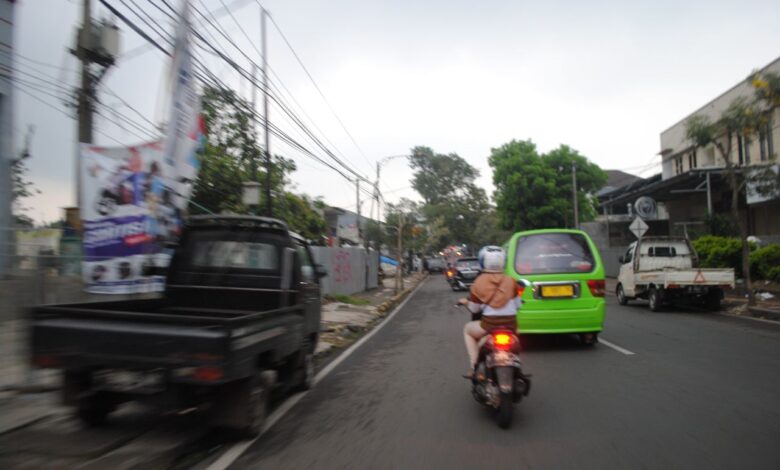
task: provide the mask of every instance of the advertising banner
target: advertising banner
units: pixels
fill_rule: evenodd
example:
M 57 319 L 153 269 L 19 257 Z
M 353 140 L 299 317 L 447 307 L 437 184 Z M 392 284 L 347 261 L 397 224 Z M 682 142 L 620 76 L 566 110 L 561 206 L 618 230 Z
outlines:
M 108 148 L 85 144 L 81 145 L 81 188 L 84 258 L 82 273 L 89 292 L 117 294 L 160 291 L 163 286 L 163 277 L 143 277 L 144 267 L 152 265 L 166 266 L 171 256 L 165 248 L 166 242 L 175 241 L 180 234 L 182 212 L 187 204 L 198 167 L 197 151 L 201 150 L 202 134 L 199 129 L 192 133 L 188 143 L 189 157 L 176 166 L 164 158 L 161 141 L 136 146 Z

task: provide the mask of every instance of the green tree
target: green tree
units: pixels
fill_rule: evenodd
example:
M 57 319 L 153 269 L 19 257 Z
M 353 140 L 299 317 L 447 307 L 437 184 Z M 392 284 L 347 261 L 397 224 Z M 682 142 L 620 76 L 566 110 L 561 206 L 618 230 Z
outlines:
M 11 183 L 12 185 L 11 202 L 15 224 L 22 227 L 33 227 L 34 223 L 32 219 L 26 213 L 29 208 L 25 206 L 23 200 L 37 194 L 41 193 L 27 177 L 28 170 L 25 161 L 31 157 L 30 150 L 30 143 L 34 131 L 34 127 L 30 125 L 25 140 L 25 145 L 18 158 L 14 159 L 10 162 Z
M 778 175 L 771 170 L 770 163 L 775 159 L 775 155 L 768 156 L 770 161 L 746 171 L 742 166 L 742 162 L 735 161 L 734 151 L 739 138 L 748 139 L 754 136 L 761 136 L 768 128 L 771 132 L 772 117 L 780 104 L 780 75 L 773 73 L 754 72 L 747 80 L 753 88 L 753 97 L 736 97 L 715 121 L 703 114 L 693 116 L 686 121 L 686 136 L 694 148 L 714 147 L 725 167 L 727 183 L 731 192 L 731 220 L 738 228 L 741 241 L 741 252 L 742 271 L 750 305 L 755 305 L 755 297 L 752 287 L 750 271 L 750 251 L 747 221 L 739 215 L 740 200 L 745 193 L 744 189 L 749 182 L 753 182 L 760 193 L 777 191 L 778 183 Z
M 230 90 L 206 87 L 203 97 L 203 111 L 207 133 L 207 142 L 200 158 L 201 167 L 193 192 L 190 209 L 194 213 L 203 212 L 203 208 L 216 213 L 226 212 L 241 214 L 249 213 L 251 209 L 242 203 L 243 182 L 259 182 L 264 184 L 266 175 L 262 158 L 263 152 L 254 129 L 250 104 Z M 295 194 L 285 189 L 289 184 L 289 175 L 296 170 L 295 162 L 282 156 L 274 155 L 272 160 L 271 183 L 273 202 L 273 216 L 285 221 L 292 230 L 313 241 L 320 242 L 327 227 L 322 214 L 323 202 L 304 195 Z M 266 202 L 263 194 L 257 206 L 263 208 Z
M 575 165 L 577 173 L 577 195 L 580 217 L 580 221 L 592 220 L 596 214 L 596 202 L 591 195 L 605 184 L 607 176 L 599 167 L 573 149 L 565 145 L 541 155 L 532 140 L 512 141 L 492 150 L 489 162 L 492 169 L 495 188 L 494 196 L 498 221 L 501 228 L 512 231 L 570 226 L 574 225 L 571 170 Z
M 476 244 L 479 237 L 477 233 L 485 228 L 477 225 L 480 219 L 490 208 L 488 199 L 484 190 L 475 184 L 475 180 L 479 175 L 479 171 L 457 154 L 437 154 L 430 147 L 419 146 L 412 149 L 409 161 L 414 173 L 412 181 L 413 188 L 419 193 L 423 200 L 423 204 L 418 210 L 427 223 L 426 236 L 431 238 L 422 244 L 426 251 L 437 251 L 446 245 L 454 242 L 465 243 L 470 246 Z

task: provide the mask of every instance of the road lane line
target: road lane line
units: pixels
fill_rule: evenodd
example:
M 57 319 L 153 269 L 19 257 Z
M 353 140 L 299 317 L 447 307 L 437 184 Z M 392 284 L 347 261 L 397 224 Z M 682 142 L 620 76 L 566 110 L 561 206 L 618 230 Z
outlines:
M 631 351 L 621 347 L 602 338 L 599 338 L 599 343 L 604 345 L 617 351 L 625 355 L 635 355 L 635 353 Z
M 253 444 L 271 428 L 303 398 L 310 392 L 306 391 L 292 396 L 286 400 L 272 413 L 268 416 L 261 432 L 253 439 L 237 443 L 224 452 L 220 457 L 207 467 L 206 470 L 225 470 L 234 462 Z M 318 373 L 313 380 L 312 389 L 334 369 L 392 320 L 395 315 L 401 310 L 427 280 L 427 278 L 422 280 L 408 296 L 380 323 L 341 354 Z

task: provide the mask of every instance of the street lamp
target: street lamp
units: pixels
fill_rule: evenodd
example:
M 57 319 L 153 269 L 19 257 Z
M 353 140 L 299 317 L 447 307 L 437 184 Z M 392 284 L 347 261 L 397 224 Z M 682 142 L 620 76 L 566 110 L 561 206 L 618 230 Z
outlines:
M 256 213 L 256 209 L 259 204 L 260 198 L 261 184 L 257 182 L 242 182 L 242 201 L 245 205 L 249 207 L 252 214 L 255 215 Z

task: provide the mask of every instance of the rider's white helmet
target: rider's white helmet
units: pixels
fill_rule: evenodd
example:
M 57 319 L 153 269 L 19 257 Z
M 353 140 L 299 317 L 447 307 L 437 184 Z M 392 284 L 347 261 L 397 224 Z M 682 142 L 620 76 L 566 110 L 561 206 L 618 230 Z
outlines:
M 482 271 L 503 272 L 505 267 L 506 257 L 505 251 L 500 246 L 484 246 L 479 252 L 478 257 Z

